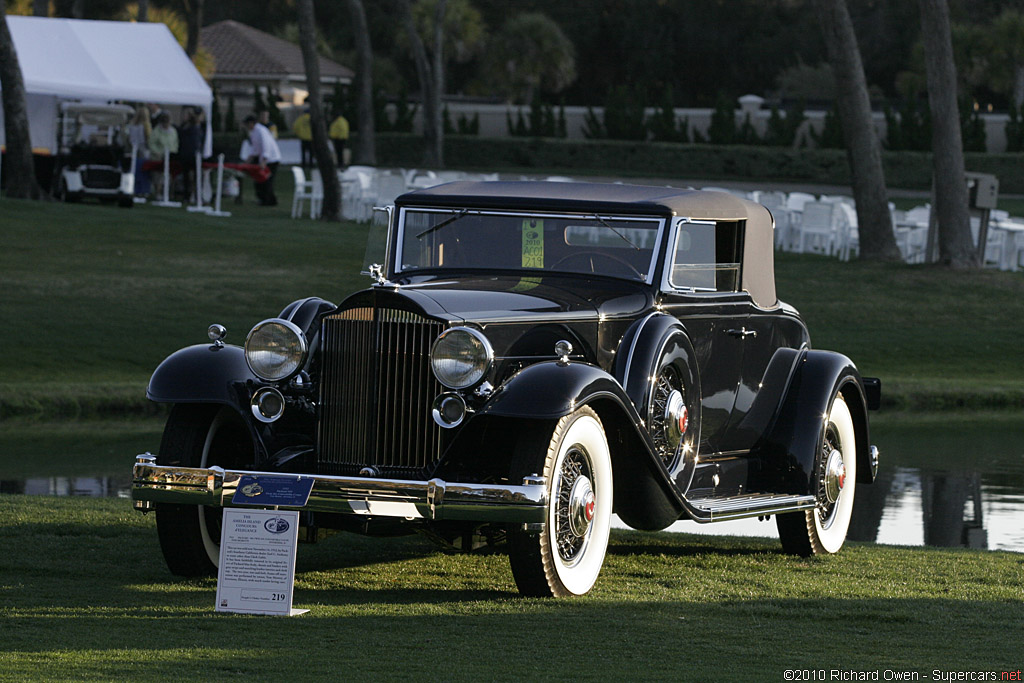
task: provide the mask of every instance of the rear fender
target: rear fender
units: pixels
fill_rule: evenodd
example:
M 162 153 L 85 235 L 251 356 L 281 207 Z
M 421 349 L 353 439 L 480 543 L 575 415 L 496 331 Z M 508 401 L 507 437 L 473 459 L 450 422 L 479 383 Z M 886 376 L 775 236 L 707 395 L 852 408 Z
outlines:
M 611 450 L 615 491 L 615 510 L 628 525 L 642 529 L 661 529 L 675 521 L 683 512 L 683 502 L 653 449 L 653 445 L 631 401 L 617 380 L 599 367 L 584 363 L 562 363 L 555 361 L 545 361 L 528 366 L 504 383 L 474 419 L 489 417 L 515 419 L 527 429 L 532 425 L 541 428 L 585 405 L 591 406 L 602 420 Z
M 824 421 L 836 396 L 842 394 L 849 408 L 854 422 L 858 483 L 872 483 L 873 477 L 870 462 L 870 443 L 865 392 L 859 372 L 851 360 L 835 352 L 808 350 L 802 352 L 795 365 L 777 415 L 765 436 L 753 449 L 753 454 L 761 459 L 764 467 L 751 484 L 751 489 L 796 494 L 806 494 L 815 492 L 814 479 L 815 462 L 823 435 Z

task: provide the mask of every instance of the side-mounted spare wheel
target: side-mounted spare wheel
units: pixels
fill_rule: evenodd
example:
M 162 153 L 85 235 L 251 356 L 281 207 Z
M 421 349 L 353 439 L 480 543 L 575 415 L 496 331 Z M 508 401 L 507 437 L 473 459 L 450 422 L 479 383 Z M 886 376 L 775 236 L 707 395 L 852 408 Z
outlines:
M 226 468 L 245 468 L 252 460 L 254 451 L 252 441 L 247 429 L 235 411 L 225 406 L 194 404 L 177 404 L 172 409 L 165 427 L 157 461 L 161 465 L 175 465 L 187 467 L 208 467 L 216 465 Z M 212 576 L 217 574 L 222 513 L 223 508 L 165 503 L 156 503 L 156 522 L 160 544 L 166 563 L 173 574 L 186 577 Z
M 781 542 L 786 552 L 806 557 L 813 555 L 837 553 L 844 544 L 850 522 L 854 501 L 857 473 L 855 430 L 850 410 L 841 394 L 836 394 L 824 426 L 815 466 L 814 490 L 817 500 L 816 508 L 806 511 L 778 515 L 776 519 Z
M 539 533 L 517 526 L 509 530 L 509 549 L 511 568 L 520 592 L 526 596 L 559 597 L 585 594 L 593 587 L 603 564 L 609 538 L 613 499 L 612 467 L 608 443 L 601 421 L 593 409 L 585 406 L 558 420 L 545 450 L 543 443 L 530 445 L 529 439 L 523 441 L 513 459 L 511 480 L 520 481 L 527 476 L 544 476 L 548 487 L 548 510 L 543 530 Z

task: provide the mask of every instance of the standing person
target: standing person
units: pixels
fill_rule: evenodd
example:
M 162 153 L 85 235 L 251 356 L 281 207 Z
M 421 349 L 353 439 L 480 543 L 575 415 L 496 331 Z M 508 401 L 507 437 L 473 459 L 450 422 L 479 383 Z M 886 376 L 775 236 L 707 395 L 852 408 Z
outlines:
M 349 123 L 345 117 L 339 114 L 330 125 L 328 133 L 334 147 L 337 162 L 340 167 L 344 167 L 348 166 L 348 161 L 345 157 L 347 141 L 349 137 L 350 131 Z
M 250 163 L 257 163 L 262 167 L 268 168 L 270 172 L 269 178 L 264 183 L 255 183 L 255 190 L 261 206 L 277 206 L 277 200 L 273 186 L 274 178 L 281 159 L 279 147 L 267 127 L 259 123 L 254 115 L 248 115 L 244 121 L 244 125 L 249 132 L 249 141 L 251 149 Z
M 129 143 L 133 145 L 136 151 L 134 174 L 135 178 L 134 195 L 140 197 L 146 197 L 150 191 L 150 176 L 148 171 L 143 170 L 143 166 L 148 158 L 148 146 L 152 128 L 148 109 L 141 105 L 137 107 L 135 115 L 128 129 L 128 135 Z
M 292 129 L 300 141 L 301 161 L 302 168 L 307 169 L 313 165 L 312 150 L 312 137 L 311 122 L 309 109 L 307 106 L 301 115 L 293 122 Z
M 196 162 L 195 158 L 197 153 L 201 155 L 203 150 L 204 133 L 194 109 L 190 107 L 185 109 L 184 116 L 179 133 L 179 140 L 180 156 L 184 171 L 185 184 L 184 189 L 184 196 L 190 196 L 195 192 L 196 174 L 195 166 Z M 189 198 L 195 200 L 194 195 Z
M 161 112 L 157 118 L 157 124 L 153 129 L 149 138 L 149 150 L 151 158 L 163 163 L 165 152 L 173 155 L 177 154 L 179 147 L 178 131 L 170 123 L 170 115 L 166 112 Z M 169 178 L 164 180 L 162 170 L 157 175 L 157 180 L 155 184 L 159 185 L 160 181 L 169 182 Z
M 278 139 L 278 130 L 276 124 L 271 122 L 269 110 L 263 109 L 258 114 L 258 122 L 263 125 L 268 129 L 275 140 Z

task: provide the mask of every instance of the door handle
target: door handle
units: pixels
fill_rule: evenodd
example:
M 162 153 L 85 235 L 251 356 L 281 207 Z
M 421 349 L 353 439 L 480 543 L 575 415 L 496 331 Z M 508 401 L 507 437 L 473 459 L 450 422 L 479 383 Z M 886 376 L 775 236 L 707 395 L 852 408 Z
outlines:
M 744 327 L 740 329 L 731 329 L 727 330 L 727 334 L 741 339 L 745 339 L 748 337 L 757 337 L 757 330 L 750 330 Z

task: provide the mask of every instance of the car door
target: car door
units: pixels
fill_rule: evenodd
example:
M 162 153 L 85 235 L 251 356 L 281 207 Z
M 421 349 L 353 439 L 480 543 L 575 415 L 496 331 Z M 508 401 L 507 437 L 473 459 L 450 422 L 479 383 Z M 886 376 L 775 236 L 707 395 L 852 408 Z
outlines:
M 701 389 L 701 454 L 723 452 L 742 374 L 744 337 L 731 332 L 740 327 L 748 312 L 749 297 L 738 291 L 740 229 L 737 223 L 681 219 L 675 221 L 670 264 L 663 281 L 663 305 L 666 311 L 681 321 L 689 336 L 697 358 Z

